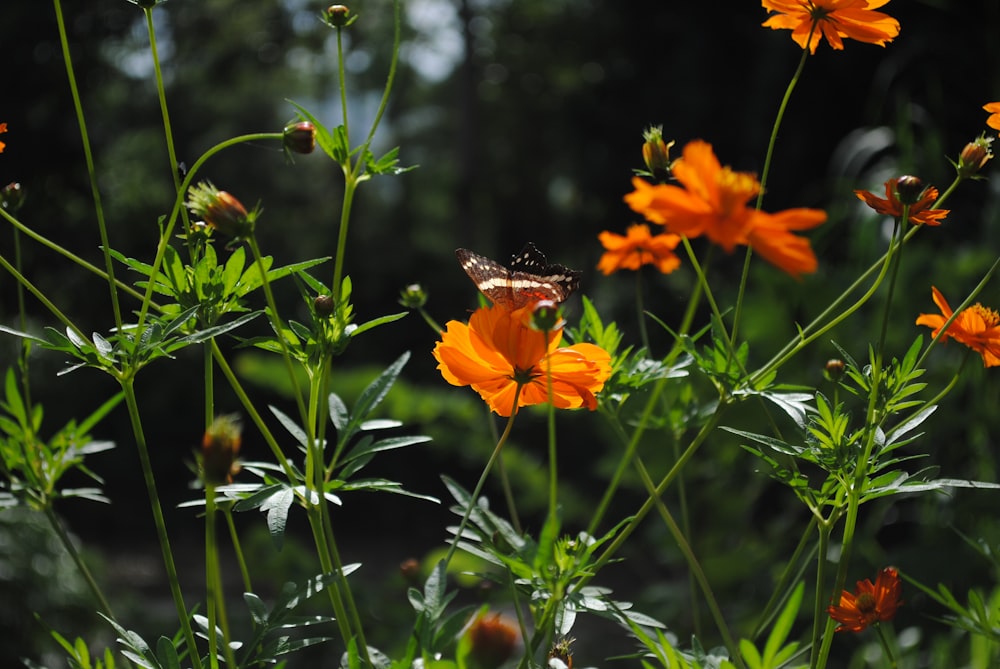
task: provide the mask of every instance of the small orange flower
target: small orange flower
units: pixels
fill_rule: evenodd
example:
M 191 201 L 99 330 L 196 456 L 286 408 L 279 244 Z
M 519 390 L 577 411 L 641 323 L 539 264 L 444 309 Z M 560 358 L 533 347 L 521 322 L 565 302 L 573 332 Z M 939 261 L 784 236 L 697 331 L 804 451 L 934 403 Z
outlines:
M 606 250 L 596 267 L 607 276 L 621 269 L 638 270 L 642 265 L 649 264 L 654 265 L 658 271 L 667 275 L 679 267 L 681 262 L 674 252 L 681 239 L 680 235 L 665 233 L 652 236 L 647 225 L 635 224 L 628 227 L 625 237 L 605 230 L 598 235 L 599 240 Z
M 520 634 L 515 622 L 508 620 L 498 613 L 489 616 L 485 614 L 478 615 L 470 625 L 465 633 L 469 643 L 469 654 L 467 663 L 474 669 L 496 669 L 505 663 L 512 654 L 518 642 Z
M 873 10 L 887 4 L 890 0 L 762 0 L 762 7 L 774 13 L 761 25 L 775 29 L 791 29 L 794 42 L 804 49 L 808 46 L 813 55 L 822 37 L 836 50 L 843 49 L 843 37 L 883 46 L 898 35 L 900 28 L 898 21 L 887 14 Z
M 988 118 L 986 122 L 988 126 L 999 131 L 1000 131 L 1000 102 L 992 102 L 984 105 L 983 109 L 991 114 Z
M 840 624 L 836 629 L 837 632 L 843 631 L 860 632 L 871 625 L 890 620 L 893 618 L 900 603 L 901 585 L 897 568 L 887 567 L 880 571 L 874 586 L 869 579 L 857 582 L 855 592 L 843 591 L 838 606 L 830 605 L 827 610 L 829 615 Z
M 4 122 L 0 124 L 0 134 L 7 133 L 7 124 L 8 123 Z M 3 153 L 6 145 L 4 142 L 0 141 L 0 153 Z
M 747 204 L 760 191 L 760 184 L 752 174 L 740 172 L 722 166 L 709 143 L 696 139 L 685 146 L 681 157 L 674 162 L 672 168 L 673 176 L 682 185 L 665 184 L 653 185 L 638 178 L 632 179 L 635 190 L 623 198 L 630 207 L 649 221 L 665 225 L 669 232 L 692 238 L 704 235 L 730 253 L 738 245 L 750 245 L 769 261 L 794 276 L 816 270 L 817 262 L 808 241 L 791 234 L 791 230 L 809 229 L 825 222 L 826 214 L 820 210 L 800 208 L 791 209 L 775 214 L 758 211 Z
M 977 303 L 961 311 L 942 336 L 942 342 L 950 337 L 978 352 L 981 356 L 985 367 L 1000 366 L 1000 313 Z M 946 321 L 952 316 L 953 312 L 948 303 L 936 287 L 932 287 L 933 300 L 940 310 L 942 314 L 921 314 L 916 321 L 916 325 L 923 325 L 933 328 L 932 336 L 936 336 Z
M 885 199 L 863 190 L 855 190 L 855 195 L 878 213 L 898 219 L 902 217 L 903 211 L 903 205 L 899 198 L 897 190 L 898 178 L 887 180 L 884 185 L 886 195 Z M 929 207 L 938 199 L 938 190 L 932 186 L 928 186 L 923 191 L 919 199 L 913 204 L 909 206 L 908 220 L 914 224 L 921 224 L 938 226 L 951 210 L 933 209 Z
M 560 348 L 561 326 L 546 333 L 529 327 L 534 304 L 512 311 L 496 306 L 477 309 L 470 317 L 468 325 L 457 321 L 450 321 L 433 351 L 438 367 L 446 381 L 457 386 L 471 386 L 498 416 L 510 416 L 517 395 L 517 407 L 548 403 L 547 370 L 551 369 L 553 403 L 558 408 L 597 408 L 595 393 L 602 389 L 611 372 L 609 353 L 595 345 L 584 342 Z

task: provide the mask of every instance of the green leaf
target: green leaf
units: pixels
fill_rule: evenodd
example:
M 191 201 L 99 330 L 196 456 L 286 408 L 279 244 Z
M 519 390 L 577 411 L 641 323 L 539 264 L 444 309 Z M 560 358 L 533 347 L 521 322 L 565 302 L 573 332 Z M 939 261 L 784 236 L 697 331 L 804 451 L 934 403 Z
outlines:
M 340 397 L 331 392 L 328 398 L 330 420 L 338 432 L 342 432 L 347 426 L 349 422 L 349 412 L 346 405 Z
M 343 441 L 351 437 L 358 427 L 381 402 L 401 372 L 410 356 L 409 352 L 405 352 L 394 362 L 362 392 L 353 410 L 346 434 L 340 435 L 340 440 Z
M 164 669 L 181 669 L 180 661 L 175 647 L 170 639 L 165 636 L 161 636 L 158 640 L 157 645 L 157 657 Z
M 247 591 L 243 596 L 248 609 L 255 625 L 266 625 L 268 618 L 268 612 L 267 607 L 261 599 L 255 594 Z
M 372 329 L 378 326 L 393 322 L 401 319 L 409 314 L 409 312 L 399 312 L 399 313 L 383 316 L 366 322 L 359 325 L 353 330 L 350 332 L 350 336 L 354 337 L 364 332 Z
M 776 621 L 765 644 L 763 656 L 763 663 L 765 667 L 777 667 L 776 659 L 782 646 L 787 638 L 798 613 L 803 598 L 804 588 L 804 582 L 799 582 Z
M 185 344 L 191 344 L 204 342 L 240 327 L 246 323 L 256 318 L 264 312 L 260 311 L 255 311 L 243 315 L 229 322 L 204 329 L 182 338 L 179 341 Z
M 385 439 L 366 444 L 360 443 L 345 456 L 343 461 L 346 463 L 356 458 L 382 451 L 391 450 L 430 441 L 432 437 L 416 435 Z

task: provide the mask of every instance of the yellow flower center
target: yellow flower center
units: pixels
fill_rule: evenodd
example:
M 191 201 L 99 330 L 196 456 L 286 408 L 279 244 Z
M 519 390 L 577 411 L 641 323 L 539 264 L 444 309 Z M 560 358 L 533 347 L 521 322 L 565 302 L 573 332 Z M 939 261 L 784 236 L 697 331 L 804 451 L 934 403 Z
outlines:
M 985 307 L 981 303 L 976 303 L 968 309 L 975 313 L 984 321 L 985 325 L 989 328 L 995 327 L 1000 321 L 1000 315 L 996 310 Z
M 719 188 L 719 195 L 721 210 L 727 215 L 736 209 L 745 205 L 748 200 L 758 192 L 759 184 L 753 175 L 745 172 L 737 172 L 728 167 L 722 167 L 717 176 L 716 181 Z

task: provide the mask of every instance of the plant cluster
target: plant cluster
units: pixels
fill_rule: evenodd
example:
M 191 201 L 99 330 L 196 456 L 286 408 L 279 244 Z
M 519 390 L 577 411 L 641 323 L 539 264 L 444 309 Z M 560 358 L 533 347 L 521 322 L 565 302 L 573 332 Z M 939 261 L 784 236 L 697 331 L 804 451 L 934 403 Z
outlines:
M 891 624 L 910 591 L 941 607 L 928 612 L 974 638 L 975 667 L 1000 662 L 1000 596 L 973 590 L 964 605 L 946 585 L 926 586 L 907 574 L 907 564 L 868 564 L 857 550 L 865 505 L 878 500 L 972 488 L 994 495 L 997 483 L 947 477 L 914 465 L 929 449 L 920 431 L 972 361 L 1000 367 L 1000 314 L 977 301 L 1000 264 L 1000 257 L 954 308 L 935 286 L 929 297 L 939 312 L 907 315 L 905 324 L 920 332 L 903 351 L 892 350 L 886 332 L 900 323 L 893 311 L 905 251 L 949 225 L 946 201 L 990 163 L 992 137 L 981 133 L 956 155 L 954 180 L 943 192 L 912 175 L 886 181 L 883 197 L 859 188 L 856 197 L 891 225 L 884 254 L 764 362 L 743 331 L 751 265 L 759 257 L 794 281 L 808 282 L 821 266 L 807 233 L 827 223 L 827 212 L 806 206 L 771 212 L 764 207 L 774 148 L 795 86 L 824 44 L 839 51 L 851 40 L 887 47 L 900 35 L 899 21 L 881 10 L 890 0 L 762 0 L 766 28 L 789 31 L 802 56 L 780 103 L 760 176 L 725 165 L 708 141 L 693 138 L 673 157 L 662 127 L 648 128 L 626 205 L 645 221 L 600 234 L 602 274 L 636 271 L 637 342 L 585 295 L 579 320 L 569 324 L 562 307 L 578 287 L 580 273 L 548 262 L 530 243 L 508 266 L 460 248 L 454 272 L 464 269 L 483 298 L 468 319 L 437 325 L 420 284 L 407 285 L 399 298 L 404 310 L 359 322 L 347 266 L 354 195 L 370 178 L 404 175 L 399 148 L 377 156 L 371 149 L 394 87 L 402 11 L 396 0 L 391 62 L 381 102 L 361 132 L 350 125 L 343 36 L 360 17 L 345 5 L 331 5 L 320 17 L 334 33 L 340 65 L 339 120 L 331 126 L 301 105 L 283 130 L 228 138 L 205 151 L 188 169 L 178 169 L 153 19 L 163 0 L 131 0 L 146 17 L 175 196 L 151 234 L 157 242 L 151 258 L 132 258 L 113 249 L 115 226 L 106 220 L 59 0 L 53 0 L 91 182 L 104 266 L 94 265 L 37 232 L 20 183 L 0 191 L 0 215 L 14 235 L 14 257 L 0 256 L 0 269 L 18 285 L 19 321 L 0 325 L 0 331 L 21 342 L 17 363 L 5 371 L 0 411 L 0 507 L 23 507 L 43 515 L 67 550 L 118 644 L 112 650 L 50 632 L 72 668 L 143 667 L 149 669 L 294 666 L 297 651 L 321 646 L 330 666 L 433 669 L 562 668 L 602 662 L 665 668 L 828 668 L 833 644 L 871 629 L 878 639 L 877 666 L 916 666 L 915 651 L 900 644 Z M 412 310 L 439 338 L 431 353 L 445 382 L 477 392 L 488 415 L 506 419 L 471 491 L 446 472 L 442 476 L 455 517 L 446 550 L 426 568 L 406 564 L 411 625 L 390 649 L 368 643 L 373 622 L 358 604 L 357 563 L 344 563 L 334 509 L 355 492 L 393 493 L 416 505 L 441 501 L 365 470 L 379 456 L 428 442 L 383 413 L 383 402 L 413 354 L 400 351 L 351 404 L 329 389 L 353 341 L 376 327 L 406 327 Z M 707 444 L 734 439 L 806 512 L 797 548 L 775 572 L 772 592 L 752 629 L 735 629 L 690 536 L 690 508 L 670 501 Z M 108 501 L 96 455 L 114 446 L 93 436 L 124 406 L 176 612 L 177 628 L 145 637 L 119 617 L 55 509 L 57 504 Z M 330 255 L 279 267 L 261 248 L 256 230 L 268 220 L 262 205 L 250 207 L 208 180 L 213 155 L 245 142 L 278 143 L 290 160 L 320 149 L 342 172 L 344 189 Z M 199 510 L 204 532 L 204 589 L 194 602 L 183 590 L 154 471 L 136 380 L 192 346 L 201 352 L 203 434 L 197 460 L 198 497 L 188 505 Z M 612 593 L 605 572 L 656 518 L 685 560 L 695 607 L 705 606 L 715 626 L 686 640 L 671 632 L 685 622 L 655 619 Z M 587 527 L 570 528 L 562 515 L 557 410 L 597 412 L 620 457 L 594 501 Z M 282 548 L 291 514 L 303 514 L 312 540 L 316 574 L 269 599 L 256 593 L 235 516 L 257 510 L 277 550 Z M 20 268 L 21 244 L 44 245 L 106 284 L 114 321 L 91 332 Z M 107 374 L 120 390 L 82 418 L 52 432 L 43 424 L 44 409 L 32 396 L 32 361 L 41 349 L 70 361 L 60 374 Z M 524 527 L 502 463 L 517 417 L 530 410 L 545 418 L 547 514 L 536 530 Z M 780 380 L 788 364 L 879 295 L 883 307 L 870 343 L 839 343 L 820 387 L 789 386 Z M 261 407 L 230 364 L 230 342 L 275 356 L 287 376 L 295 410 Z M 611 621 L 635 646 L 628 658 L 574 657 L 578 621 L 586 615 Z M 696 278 L 679 320 L 644 307 L 646 264 L 661 275 L 689 269 Z M 936 349 L 950 338 L 968 349 L 950 384 L 934 389 L 923 378 Z M 455 582 L 468 571 L 503 595 L 486 604 L 465 603 Z M 712 273 L 739 249 L 744 257 L 736 293 L 719 292 Z M 230 592 L 220 568 L 219 547 L 228 540 L 238 558 L 242 593 Z M 621 518 L 611 511 L 629 477 L 641 485 L 643 503 Z M 268 461 L 241 461 L 243 431 L 252 429 L 271 449 Z M 665 470 L 644 453 L 651 434 L 678 447 Z M 239 415 L 220 413 L 215 405 L 220 382 L 242 403 Z M 490 475 L 499 475 L 507 495 L 494 505 L 483 494 Z M 46 309 L 51 325 L 35 329 L 26 316 L 31 300 Z M 283 305 L 272 287 L 278 281 L 293 282 L 301 299 Z M 672 345 L 663 353 L 650 345 L 650 326 L 669 332 Z M 988 126 L 1000 131 L 1000 102 L 986 103 Z M 92 487 L 68 487 L 70 471 L 89 477 Z M 979 541 L 968 541 L 997 567 L 1000 560 Z M 308 599 L 322 600 L 323 614 L 303 611 Z M 17 130 L 0 123 L 7 144 L 19 141 Z M 750 425 L 737 407 L 752 407 Z

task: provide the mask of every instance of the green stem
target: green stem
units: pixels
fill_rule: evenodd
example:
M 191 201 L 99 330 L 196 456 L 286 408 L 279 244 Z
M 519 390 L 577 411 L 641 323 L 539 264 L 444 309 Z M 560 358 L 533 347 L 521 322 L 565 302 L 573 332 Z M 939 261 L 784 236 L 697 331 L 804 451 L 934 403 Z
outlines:
M 4 269 L 22 285 L 26 289 L 39 300 L 46 309 L 69 330 L 85 341 L 90 340 L 80 329 L 51 302 L 46 295 L 25 277 L 12 265 L 7 260 L 4 256 L 0 255 L 0 268 Z
M 811 669 L 817 669 L 820 655 L 819 651 L 820 641 L 829 620 L 825 604 L 829 599 L 825 584 L 827 579 L 828 563 L 827 556 L 832 525 L 822 521 L 818 526 L 817 574 L 815 584 L 815 597 L 810 647 L 811 651 Z
M 471 495 L 466 509 L 456 532 L 455 537 L 444 559 L 445 567 L 449 564 L 461 540 L 463 534 L 490 472 L 498 458 L 502 448 L 509 436 L 516 416 L 522 386 L 518 384 L 515 391 L 512 409 L 505 428 L 487 462 Z
M 44 514 L 64 547 L 67 551 L 86 583 L 99 607 L 101 612 L 113 621 L 115 618 L 110 605 L 81 555 L 50 504 L 44 506 Z
M 216 485 L 207 482 L 205 488 L 206 510 L 205 538 L 206 562 L 206 577 L 208 624 L 209 660 L 213 668 L 218 666 L 217 638 L 216 629 L 221 628 L 223 639 L 223 653 L 228 667 L 237 667 L 232 647 L 227 614 L 225 604 L 225 596 L 221 576 L 216 539 Z
M 657 485 L 654 490 L 655 495 L 648 495 L 646 500 L 594 563 L 589 576 L 582 577 L 574 586 L 573 592 L 578 592 L 589 583 L 593 576 L 610 561 L 632 533 L 638 526 L 675 479 L 721 421 L 723 410 L 729 404 L 724 398 L 718 404 L 715 410 L 670 470 Z M 657 384 L 647 403 L 646 409 L 630 441 L 638 442 L 650 418 L 649 414 L 666 380 L 661 380 Z
M 900 241 L 897 246 L 889 277 L 888 289 L 879 337 L 876 350 L 879 357 L 884 350 L 896 282 L 900 271 L 903 246 Z M 908 219 L 909 205 L 903 205 L 902 226 L 899 220 L 895 221 L 893 232 L 890 238 L 890 251 L 892 244 L 897 244 L 897 236 L 902 228 L 904 229 Z
M 53 0 L 65 65 L 79 127 L 97 220 L 106 272 L 109 278 L 108 283 L 116 330 L 121 333 L 123 324 L 118 296 L 111 251 L 93 156 L 79 92 L 77 85 L 62 12 L 60 0 Z
M 635 296 L 638 324 L 641 343 L 646 350 L 651 353 L 650 343 L 645 320 L 646 320 L 643 298 L 641 263 L 640 267 L 635 273 L 636 277 Z
M 241 574 L 244 592 L 248 593 L 253 592 L 252 582 L 235 524 L 232 511 L 232 505 L 227 505 L 221 508 L 225 516 L 231 542 Z
M 294 365 L 286 335 L 286 330 L 279 313 L 270 284 L 255 234 L 251 233 L 247 240 L 251 250 L 260 275 L 271 322 L 273 328 L 282 351 L 282 355 L 290 381 L 292 391 L 299 413 L 300 419 L 308 432 L 307 437 L 311 442 L 314 438 L 314 431 L 308 419 L 309 413 L 306 408 L 296 374 Z
M 183 635 L 189 651 L 189 660 L 196 669 L 202 669 L 200 654 L 197 647 L 188 612 L 184 602 L 177 570 L 174 561 L 153 473 L 133 385 L 132 378 L 119 379 L 123 390 L 146 486 L 154 518 L 154 523 L 168 577 L 169 585 Z
M 252 402 L 219 348 L 217 343 L 213 338 L 210 343 L 215 361 L 251 419 L 270 448 L 272 454 L 285 473 L 286 478 L 290 481 L 295 480 L 296 475 L 294 470 L 271 431 Z
M 15 233 L 22 232 L 30 238 L 70 260 L 82 268 L 104 280 L 114 280 L 118 289 L 139 300 L 143 300 L 143 294 L 121 281 L 112 277 L 98 267 L 92 264 L 56 243 L 33 230 L 8 213 L 5 209 L 0 208 L 0 217 L 4 218 L 16 228 Z M 154 304 L 154 308 L 159 308 Z M 15 247 L 16 252 L 18 247 Z
M 654 500 L 658 511 L 660 515 L 686 560 L 690 569 L 702 592 L 717 628 L 730 655 L 731 661 L 739 668 L 746 669 L 737 645 L 731 633 L 705 574 L 685 536 L 655 489 L 646 469 L 641 459 L 635 459 L 634 464 L 637 472 L 646 487 L 649 498 Z
M 897 665 L 891 646 L 880 623 L 876 622 L 874 625 L 879 640 L 889 662 L 889 664 L 892 669 L 896 669 Z
M 175 192 L 182 193 L 181 186 L 181 178 L 178 171 L 179 165 L 176 154 L 161 67 L 157 46 L 155 30 L 152 13 L 154 7 L 143 7 L 147 26 L 147 33 L 149 37 L 150 50 L 153 62 L 158 97 L 161 111 L 162 122 L 165 134 L 166 145 Z M 182 209 L 181 213 L 186 231 L 190 232 L 190 224 L 186 210 Z

